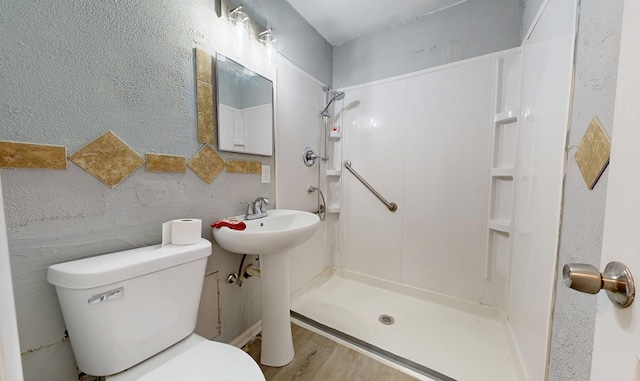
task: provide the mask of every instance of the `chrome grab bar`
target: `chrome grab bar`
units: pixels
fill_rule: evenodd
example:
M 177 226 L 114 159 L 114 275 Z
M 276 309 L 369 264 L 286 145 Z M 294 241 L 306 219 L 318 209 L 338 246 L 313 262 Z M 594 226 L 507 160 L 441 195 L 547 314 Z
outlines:
M 351 167 L 351 163 L 348 159 L 344 163 L 345 168 L 347 169 L 366 187 L 383 203 L 385 204 L 390 211 L 394 212 L 398 209 L 397 204 L 392 202 L 390 203 L 379 193 L 360 175 Z

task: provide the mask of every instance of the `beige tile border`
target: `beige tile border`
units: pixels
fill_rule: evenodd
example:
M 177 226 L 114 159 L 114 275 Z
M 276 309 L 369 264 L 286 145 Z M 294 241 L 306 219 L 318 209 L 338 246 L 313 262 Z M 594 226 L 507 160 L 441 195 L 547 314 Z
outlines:
M 51 169 L 54 170 L 62 170 L 67 168 L 66 147 L 62 146 L 24 143 L 4 141 L 0 141 L 0 167 L 5 168 Z
M 186 163 L 186 159 L 184 156 L 163 154 L 147 153 L 146 156 L 146 168 L 147 172 L 160 172 L 181 173 L 185 173 L 187 168 Z
M 261 162 L 254 161 L 232 160 L 227 160 L 227 173 L 253 174 L 261 174 L 262 166 Z
M 197 128 L 198 142 L 206 144 L 214 144 L 214 124 L 216 115 L 215 111 L 214 96 L 214 88 L 212 78 L 212 56 L 200 49 L 195 48 L 196 64 L 196 87 L 197 109 Z

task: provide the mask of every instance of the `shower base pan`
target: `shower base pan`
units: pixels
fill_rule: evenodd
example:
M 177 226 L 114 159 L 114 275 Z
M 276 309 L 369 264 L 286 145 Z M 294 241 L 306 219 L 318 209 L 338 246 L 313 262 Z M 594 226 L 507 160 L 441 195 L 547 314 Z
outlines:
M 421 380 L 454 381 L 525 381 L 517 356 L 512 344 L 504 312 L 496 309 L 357 274 L 345 271 L 340 271 L 331 275 L 322 276 L 292 296 L 292 318 L 295 322 L 381 361 Z

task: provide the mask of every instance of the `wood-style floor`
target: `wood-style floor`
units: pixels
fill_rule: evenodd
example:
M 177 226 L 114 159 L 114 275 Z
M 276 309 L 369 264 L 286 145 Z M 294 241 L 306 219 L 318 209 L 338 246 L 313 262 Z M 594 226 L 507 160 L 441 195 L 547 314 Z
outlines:
M 248 344 L 244 349 L 257 361 L 263 372 L 267 381 L 292 381 L 296 380 L 307 381 L 360 381 L 382 380 L 391 381 L 412 381 L 416 379 L 351 349 L 343 346 L 327 338 L 296 325 L 292 323 L 292 328 L 295 356 L 291 363 L 283 367 L 276 368 L 264 366 L 259 363 L 261 342 L 259 335 L 253 343 Z

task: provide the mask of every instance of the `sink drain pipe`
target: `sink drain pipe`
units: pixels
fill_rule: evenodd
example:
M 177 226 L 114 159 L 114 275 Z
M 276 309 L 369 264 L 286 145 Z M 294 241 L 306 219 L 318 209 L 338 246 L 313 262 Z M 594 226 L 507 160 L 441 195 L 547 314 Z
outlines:
M 227 278 L 227 283 L 231 284 L 236 283 L 238 287 L 242 287 L 243 279 L 248 279 L 252 277 L 260 278 L 260 269 L 252 264 L 247 265 L 243 271 L 243 267 L 247 254 L 244 254 L 240 262 L 240 265 L 237 273 L 228 274 L 230 275 Z
M 252 264 L 249 264 L 245 269 L 243 275 L 245 279 L 247 279 L 255 276 L 256 277 L 260 278 L 260 269 L 256 267 Z

